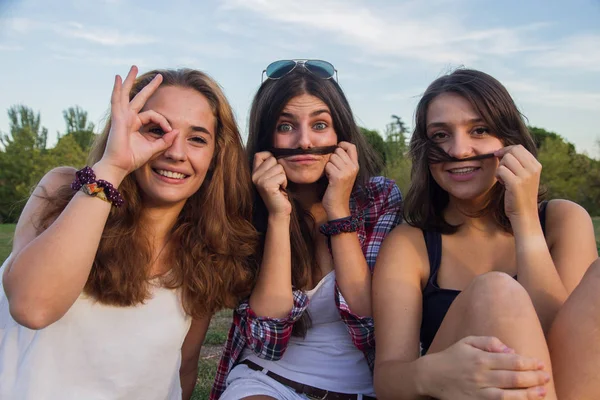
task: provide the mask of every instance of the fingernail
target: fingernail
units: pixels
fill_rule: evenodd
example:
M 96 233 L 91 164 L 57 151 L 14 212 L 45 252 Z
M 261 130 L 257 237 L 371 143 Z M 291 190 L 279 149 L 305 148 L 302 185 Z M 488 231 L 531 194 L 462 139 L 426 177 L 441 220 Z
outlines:
M 540 361 L 538 364 L 538 369 L 541 370 L 545 369 L 545 367 L 544 363 Z
M 547 373 L 544 374 L 544 379 L 546 383 L 550 381 L 551 378 L 549 374 Z
M 504 347 L 502 350 L 502 352 L 507 353 L 512 353 L 515 351 L 512 348 L 505 346 Z
M 544 397 L 546 395 L 547 391 L 545 387 L 542 386 L 537 388 L 537 392 L 540 397 Z

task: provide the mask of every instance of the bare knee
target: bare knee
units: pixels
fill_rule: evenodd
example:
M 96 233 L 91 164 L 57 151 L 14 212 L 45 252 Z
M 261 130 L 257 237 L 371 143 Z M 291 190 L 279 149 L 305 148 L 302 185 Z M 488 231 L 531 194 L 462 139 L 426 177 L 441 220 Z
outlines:
M 595 281 L 593 282 L 597 282 L 600 281 L 600 258 L 599 258 L 593 262 L 588 269 L 584 277 L 584 281 L 589 279 Z
M 476 277 L 464 292 L 469 298 L 468 305 L 469 313 L 472 317 L 501 318 L 505 317 L 514 318 L 524 313 L 526 314 L 535 313 L 530 297 L 524 288 L 512 277 L 505 273 L 499 272 L 489 272 Z

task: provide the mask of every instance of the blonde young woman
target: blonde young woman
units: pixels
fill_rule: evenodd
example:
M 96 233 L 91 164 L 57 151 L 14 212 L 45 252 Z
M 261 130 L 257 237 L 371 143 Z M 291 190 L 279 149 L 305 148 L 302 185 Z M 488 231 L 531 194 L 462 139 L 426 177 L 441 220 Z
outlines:
M 247 263 L 254 250 L 255 231 L 249 221 L 251 206 L 250 178 L 240 137 L 231 109 L 219 86 L 203 72 L 192 70 L 155 70 L 136 78 L 138 68 L 132 67 L 124 82 L 117 75 L 112 94 L 110 119 L 89 158 L 91 166 L 77 172 L 65 167 L 51 170 L 35 189 L 18 222 L 11 254 L 2 267 L 3 285 L 0 300 L 0 398 L 13 399 L 189 399 L 196 383 L 199 351 L 213 312 L 223 307 L 233 307 L 249 290 L 252 275 Z

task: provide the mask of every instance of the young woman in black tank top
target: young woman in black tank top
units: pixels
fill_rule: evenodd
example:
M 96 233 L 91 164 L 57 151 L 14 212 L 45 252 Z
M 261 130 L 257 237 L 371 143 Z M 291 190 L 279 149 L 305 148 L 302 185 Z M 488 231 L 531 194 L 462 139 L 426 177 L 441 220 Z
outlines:
M 600 345 L 596 333 L 600 327 L 600 295 L 596 289 L 600 283 L 600 269 L 591 220 L 584 208 L 565 200 L 541 201 L 538 193 L 541 168 L 535 157 L 536 147 L 512 98 L 497 80 L 479 71 L 461 69 L 435 80 L 426 91 L 417 108 L 415 130 L 411 140 L 413 161 L 412 180 L 405 204 L 406 224 L 398 227 L 388 236 L 379 255 L 373 286 L 377 349 L 374 380 L 378 398 L 500 399 L 600 399 L 600 385 L 593 376 L 600 366 Z M 566 329 L 583 325 L 588 329 L 579 329 L 576 337 Z

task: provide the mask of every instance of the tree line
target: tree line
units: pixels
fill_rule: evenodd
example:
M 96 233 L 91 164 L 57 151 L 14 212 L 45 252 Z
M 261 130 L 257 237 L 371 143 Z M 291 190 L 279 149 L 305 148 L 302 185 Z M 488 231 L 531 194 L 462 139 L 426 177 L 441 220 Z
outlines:
M 77 106 L 69 108 L 63 111 L 65 126 L 64 132 L 59 132 L 57 144 L 51 148 L 47 147 L 48 130 L 42 126 L 40 115 L 25 105 L 15 105 L 8 109 L 9 125 L 9 133 L 0 133 L 0 223 L 12 223 L 16 222 L 32 189 L 46 172 L 55 166 L 66 165 L 82 168 L 86 163 L 87 155 L 96 136 L 94 124 L 90 122 L 86 111 Z M 546 198 L 564 198 L 572 200 L 585 207 L 592 216 L 600 216 L 600 162 L 576 151 L 574 146 L 556 133 L 537 127 L 529 127 L 538 148 L 538 158 L 543 166 L 541 181 L 546 193 Z M 406 193 L 409 185 L 411 164 L 408 152 L 409 129 L 400 116 L 392 115 L 383 133 L 361 127 L 361 131 L 382 159 L 384 166 L 382 173 L 391 178 L 395 179 L 402 192 Z

